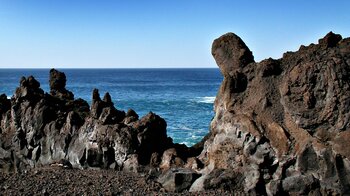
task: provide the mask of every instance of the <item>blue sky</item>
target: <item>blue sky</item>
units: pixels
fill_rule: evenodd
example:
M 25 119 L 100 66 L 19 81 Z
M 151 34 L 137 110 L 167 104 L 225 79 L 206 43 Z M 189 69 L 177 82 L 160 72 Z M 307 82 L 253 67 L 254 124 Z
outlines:
M 341 34 L 345 37 L 350 37 L 350 4 L 348 0 L 339 1 L 293 0 L 245 1 L 223 0 L 212 1 L 200 0 L 182 0 L 144 1 L 128 0 L 122 1 L 56 0 L 0 0 L 0 68 L 48 68 L 52 67 L 63 68 L 99 68 L 175 67 L 217 67 L 210 53 L 211 45 L 214 39 L 227 32 L 233 32 L 240 36 L 253 52 L 256 62 L 269 57 L 280 58 L 285 51 L 296 51 L 301 44 L 307 45 L 313 43 L 330 31 Z

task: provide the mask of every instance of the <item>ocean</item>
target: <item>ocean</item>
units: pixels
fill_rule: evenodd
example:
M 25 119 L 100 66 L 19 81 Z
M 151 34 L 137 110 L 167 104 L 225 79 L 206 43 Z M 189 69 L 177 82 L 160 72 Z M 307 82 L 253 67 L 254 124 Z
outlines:
M 218 90 L 223 78 L 218 68 L 202 68 L 198 69 L 57 69 L 66 73 L 67 80 L 67 84 L 66 88 L 74 93 L 75 98 L 81 98 L 86 100 L 91 104 L 92 90 L 95 88 L 99 89 L 101 99 L 106 92 L 109 92 L 117 109 L 127 111 L 130 107 L 139 114 L 140 118 L 150 111 L 154 112 L 166 120 L 167 124 L 167 135 L 173 138 L 174 142 L 181 143 L 191 146 L 199 141 L 208 133 L 210 122 L 214 115 L 213 108 L 213 103 Z M 49 69 L 0 69 L 0 94 L 4 93 L 11 98 L 15 90 L 19 85 L 20 76 L 28 76 L 32 75 L 40 82 L 41 86 L 45 92 L 49 92 Z

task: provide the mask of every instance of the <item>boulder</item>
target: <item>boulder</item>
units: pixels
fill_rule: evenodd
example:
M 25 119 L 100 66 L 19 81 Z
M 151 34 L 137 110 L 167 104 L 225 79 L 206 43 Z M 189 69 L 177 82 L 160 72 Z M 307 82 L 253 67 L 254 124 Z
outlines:
M 137 132 L 137 137 L 139 145 L 138 149 L 139 153 L 139 162 L 144 165 L 149 163 L 152 153 L 157 152 L 159 153 L 164 151 L 167 148 L 168 142 L 166 131 L 166 127 L 167 125 L 164 119 L 154 113 L 150 112 L 134 124 L 133 123 L 133 127 Z
M 160 162 L 159 168 L 163 170 L 168 170 L 172 167 L 179 168 L 184 166 L 184 161 L 179 157 L 176 149 L 174 148 L 170 148 L 166 150 L 165 150 L 161 159 L 161 164 Z
M 188 190 L 192 184 L 200 175 L 193 171 L 188 169 L 171 169 L 162 174 L 158 177 L 158 182 L 162 184 L 162 185 L 167 191 L 176 192 L 181 192 L 185 190 Z
M 233 75 L 234 71 L 239 70 L 244 67 L 250 63 L 254 62 L 254 58 L 252 53 L 240 37 L 232 33 L 228 33 L 214 40 L 212 47 L 212 54 L 221 71 L 224 76 Z
M 138 155 L 136 154 L 131 154 L 133 155 L 128 155 L 127 159 L 124 161 L 123 168 L 124 171 L 137 173 L 138 171 L 139 166 L 138 159 Z

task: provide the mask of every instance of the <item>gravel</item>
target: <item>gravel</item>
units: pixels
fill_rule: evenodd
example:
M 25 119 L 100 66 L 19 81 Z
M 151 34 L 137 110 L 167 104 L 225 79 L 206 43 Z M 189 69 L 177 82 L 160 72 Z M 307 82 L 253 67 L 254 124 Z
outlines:
M 196 193 L 190 193 L 186 191 L 181 193 L 166 192 L 159 183 L 154 180 L 147 177 L 146 175 L 121 171 L 96 169 L 87 169 L 83 170 L 77 169 L 68 169 L 61 167 L 56 167 L 48 166 L 46 167 L 36 168 L 20 173 L 0 173 L 0 195 L 228 195 L 233 193 L 231 193 L 220 190 Z

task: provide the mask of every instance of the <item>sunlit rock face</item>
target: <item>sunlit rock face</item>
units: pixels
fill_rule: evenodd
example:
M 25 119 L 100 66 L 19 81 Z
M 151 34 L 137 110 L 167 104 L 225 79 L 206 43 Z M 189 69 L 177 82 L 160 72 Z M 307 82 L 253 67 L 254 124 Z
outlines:
M 211 123 L 211 133 L 204 145 L 204 149 L 198 158 L 205 163 L 205 168 L 201 171 L 203 175 L 191 186 L 191 191 L 207 189 L 213 189 L 220 187 L 239 190 L 246 193 L 275 195 L 284 193 L 295 194 L 319 193 L 323 194 L 344 193 L 350 193 L 350 150 L 349 146 L 350 138 L 350 128 L 349 122 L 350 112 L 350 38 L 344 39 L 339 35 L 330 32 L 316 44 L 301 47 L 297 52 L 286 52 L 281 59 L 267 59 L 255 64 L 252 53 L 240 38 L 232 33 L 226 34 L 213 41 L 212 53 L 224 77 L 215 102 L 215 116 Z

